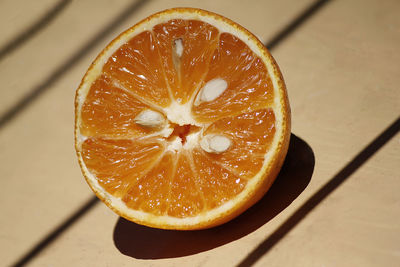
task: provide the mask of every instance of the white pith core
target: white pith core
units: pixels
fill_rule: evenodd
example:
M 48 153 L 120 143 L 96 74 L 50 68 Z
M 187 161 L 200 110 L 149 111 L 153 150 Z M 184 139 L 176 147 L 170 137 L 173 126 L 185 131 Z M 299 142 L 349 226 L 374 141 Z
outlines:
M 180 137 L 176 137 L 176 138 L 169 142 L 168 146 L 167 146 L 166 150 L 169 151 L 177 152 L 181 150 L 183 146 L 182 143 L 182 139 Z
M 177 137 L 168 143 L 168 145 L 166 149 L 166 151 L 169 151 L 178 152 L 183 149 L 190 150 L 198 146 L 201 134 L 201 132 L 199 131 L 197 132 L 191 133 L 186 136 L 186 141 L 183 145 L 182 139 L 179 137 Z
M 199 126 L 203 126 L 202 124 L 198 122 L 192 117 L 191 113 L 192 107 L 190 101 L 184 104 L 180 104 L 173 100 L 169 107 L 163 109 L 166 116 L 169 121 L 173 123 L 177 124 L 181 126 L 189 124 L 192 125 Z
M 200 20 L 210 24 L 217 28 L 221 32 L 227 32 L 233 34 L 244 42 L 256 55 L 262 59 L 265 63 L 273 84 L 275 99 L 272 108 L 275 114 L 275 135 L 269 150 L 264 157 L 264 165 L 256 176 L 248 182 L 245 188 L 235 199 L 231 200 L 216 208 L 198 216 L 186 218 L 177 218 L 166 215 L 158 216 L 145 212 L 128 208 L 122 200 L 113 196 L 105 191 L 99 184 L 96 178 L 87 168 L 78 150 L 78 157 L 83 171 L 94 191 L 113 209 L 122 211 L 125 216 L 139 222 L 149 222 L 155 225 L 162 224 L 171 226 L 184 224 L 189 225 L 196 225 L 197 223 L 209 220 L 211 221 L 222 213 L 229 210 L 246 199 L 248 192 L 252 192 L 257 185 L 269 166 L 268 164 L 276 151 L 279 144 L 279 138 L 283 132 L 283 120 L 281 112 L 276 112 L 278 110 L 282 110 L 282 105 L 280 101 L 281 95 L 279 82 L 276 76 L 272 74 L 275 68 L 268 55 L 261 50 L 245 33 L 235 27 L 216 17 L 206 16 L 199 13 L 185 12 L 178 13 L 165 13 L 154 17 L 150 20 L 140 24 L 130 29 L 116 41 L 113 42 L 108 49 L 98 58 L 86 75 L 78 92 L 76 100 L 76 113 L 80 115 L 82 106 L 91 85 L 101 73 L 103 66 L 108 59 L 119 47 L 140 32 L 152 29 L 155 25 L 166 22 L 171 19 L 189 19 Z M 199 126 L 204 126 L 195 121 L 190 114 L 191 106 L 190 102 L 182 105 L 174 100 L 169 107 L 162 109 L 168 121 L 181 125 L 189 124 Z M 199 144 L 201 137 L 201 131 L 188 135 L 184 146 L 178 137 L 170 142 L 166 149 L 176 151 L 186 148 L 191 148 Z M 87 138 L 80 133 L 80 127 L 75 127 L 75 134 L 78 146 Z M 180 57 L 183 52 L 183 46 L 178 40 L 175 44 L 175 53 Z M 169 136 L 173 130 L 167 122 L 167 126 L 161 131 L 163 137 Z M 75 125 L 81 125 L 81 119 L 79 115 Z M 182 53 L 180 46 L 182 45 Z M 220 94 L 214 98 L 215 100 Z

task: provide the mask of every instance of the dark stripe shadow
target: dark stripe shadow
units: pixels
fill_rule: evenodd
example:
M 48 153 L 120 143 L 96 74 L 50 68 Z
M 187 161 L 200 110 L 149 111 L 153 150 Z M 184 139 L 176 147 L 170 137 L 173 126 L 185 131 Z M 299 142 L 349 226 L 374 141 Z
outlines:
M 88 201 L 78 210 L 67 219 L 67 220 L 57 227 L 55 229 L 39 242 L 28 252 L 23 256 L 15 263 L 10 266 L 17 267 L 23 266 L 27 263 L 48 246 L 73 224 L 78 220 L 86 213 L 95 206 L 95 204 L 99 202 L 99 200 L 97 197 L 93 197 Z
M 26 29 L 19 35 L 3 46 L 0 50 L 0 61 L 7 55 L 15 50 L 20 46 L 31 38 L 41 30 L 45 28 L 70 2 L 71 4 L 71 0 L 61 0 L 50 10 L 36 22 Z
M 114 244 L 121 253 L 134 258 L 141 259 L 155 259 L 181 257 L 194 254 L 215 248 L 241 238 L 256 230 L 268 222 L 288 206 L 301 194 L 308 184 L 311 178 L 314 167 L 314 154 L 310 146 L 303 140 L 292 134 L 288 153 L 283 166 L 276 180 L 268 192 L 259 202 L 235 219 L 223 225 L 209 229 L 197 231 L 181 231 L 163 230 L 151 228 L 139 225 L 121 218 L 118 221 L 114 230 Z
M 311 5 L 305 10 L 301 13 L 289 24 L 281 31 L 277 34 L 269 41 L 264 45 L 270 50 L 275 48 L 285 39 L 296 30 L 303 24 L 308 20 L 315 14 L 326 4 L 332 0 L 320 0 L 315 2 Z
M 259 259 L 269 251 L 302 220 L 318 205 L 325 199 L 344 182 L 359 168 L 392 138 L 400 131 L 400 117 L 395 121 L 384 131 L 369 144 L 360 152 L 345 166 L 319 190 L 315 193 L 299 208 L 276 230 L 269 236 L 262 243 L 237 265 L 239 267 L 245 267 L 254 265 Z
M 6 112 L 0 117 L 0 129 L 2 128 L 29 105 L 52 86 L 57 81 L 69 70 L 74 66 L 101 41 L 110 34 L 111 34 L 127 19 L 145 3 L 151 0 L 138 0 L 140 1 L 135 1 L 113 20 L 106 28 L 99 32 L 70 58 L 59 67 L 54 70 L 43 82 L 31 89 L 28 93 Z

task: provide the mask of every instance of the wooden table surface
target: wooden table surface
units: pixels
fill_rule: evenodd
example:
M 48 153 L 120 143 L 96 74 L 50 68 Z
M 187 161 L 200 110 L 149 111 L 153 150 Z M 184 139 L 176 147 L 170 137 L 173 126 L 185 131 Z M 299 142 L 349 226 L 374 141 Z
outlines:
M 114 0 L 82 1 L 40 0 L 36 1 L 0 0 L 0 189 L 0 257 L 2 266 L 289 266 L 400 266 L 400 87 L 400 0 L 337 0 L 325 1 L 303 0 L 262 0 L 142 1 Z M 73 145 L 74 93 L 89 64 L 107 43 L 125 29 L 154 12 L 176 6 L 198 7 L 219 13 L 236 21 L 257 35 L 268 47 L 280 66 L 286 81 L 292 110 L 292 135 L 290 149 L 284 166 L 270 192 L 255 206 L 232 222 L 210 230 L 186 232 L 164 231 L 139 226 L 121 219 L 95 198 L 80 173 Z

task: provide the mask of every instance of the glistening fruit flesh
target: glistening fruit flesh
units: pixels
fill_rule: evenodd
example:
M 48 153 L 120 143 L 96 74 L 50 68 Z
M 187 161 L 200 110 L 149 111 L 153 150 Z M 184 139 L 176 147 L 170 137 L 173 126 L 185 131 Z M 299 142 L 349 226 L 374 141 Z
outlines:
M 265 193 L 277 174 L 285 156 L 289 139 L 290 116 L 285 88 L 276 64 L 261 43 L 245 30 L 227 19 L 205 11 L 193 9 L 173 9 L 156 14 L 122 34 L 103 51 L 90 68 L 77 92 L 76 109 L 76 148 L 83 172 L 90 186 L 101 199 L 120 215 L 136 222 L 155 227 L 173 229 L 198 229 L 220 224 L 236 216 L 259 199 Z

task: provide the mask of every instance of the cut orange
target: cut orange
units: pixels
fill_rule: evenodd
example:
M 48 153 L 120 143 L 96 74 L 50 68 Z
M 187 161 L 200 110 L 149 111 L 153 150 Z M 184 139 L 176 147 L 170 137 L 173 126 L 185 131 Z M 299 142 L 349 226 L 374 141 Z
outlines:
M 285 85 L 279 69 L 269 52 L 255 36 L 239 25 L 224 17 L 204 10 L 185 8 L 168 10 L 152 15 L 121 34 L 106 47 L 91 65 L 77 90 L 75 104 L 75 144 L 80 166 L 88 184 L 100 199 L 120 216 L 137 223 L 157 228 L 186 230 L 207 228 L 221 224 L 237 216 L 256 202 L 266 193 L 280 170 L 287 151 L 290 134 L 290 110 Z

